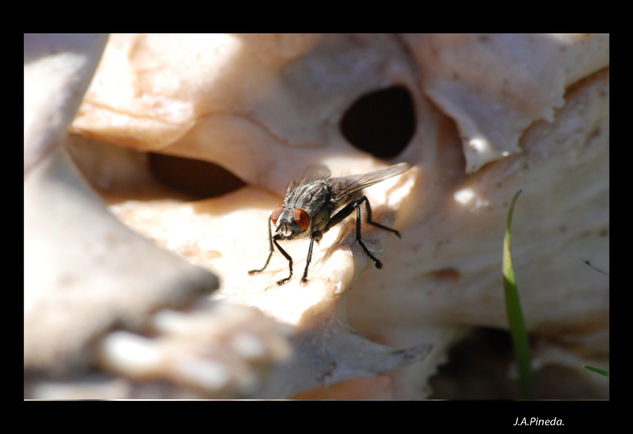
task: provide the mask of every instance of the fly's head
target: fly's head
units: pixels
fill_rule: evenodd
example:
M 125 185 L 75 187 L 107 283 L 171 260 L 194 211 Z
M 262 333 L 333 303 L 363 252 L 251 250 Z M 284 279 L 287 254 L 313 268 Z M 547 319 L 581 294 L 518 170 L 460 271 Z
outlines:
M 309 214 L 305 210 L 298 208 L 287 207 L 279 206 L 272 211 L 271 218 L 272 222 L 275 227 L 275 237 L 278 239 L 292 239 L 307 233 L 308 229 L 310 228 L 311 218 Z

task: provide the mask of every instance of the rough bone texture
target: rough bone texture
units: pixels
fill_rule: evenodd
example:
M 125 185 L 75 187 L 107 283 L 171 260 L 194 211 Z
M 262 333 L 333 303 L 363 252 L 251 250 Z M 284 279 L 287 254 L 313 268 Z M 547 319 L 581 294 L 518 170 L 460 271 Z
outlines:
M 147 309 L 136 324 L 120 324 L 112 333 L 96 325 L 83 352 L 90 360 L 67 358 L 91 372 L 56 380 L 45 362 L 40 365 L 47 377 L 27 382 L 31 396 L 102 394 L 111 397 L 283 397 L 424 398 L 433 393 L 428 382 L 443 362 L 450 361 L 450 347 L 475 327 L 506 328 L 500 273 L 502 236 L 509 200 L 519 188 L 523 189 L 513 223 L 513 255 L 526 321 L 535 342 L 535 366 L 564 365 L 577 384 L 588 384 L 576 398 L 608 396 L 608 384 L 578 368 L 578 361 L 608 366 L 608 277 L 583 263 L 587 260 L 608 274 L 608 36 L 599 35 L 405 35 L 111 35 L 98 69 L 71 129 L 91 141 L 72 136 L 65 146 L 115 216 L 154 243 L 218 275 L 221 282 L 211 304 L 201 303 L 176 315 L 158 312 L 141 298 Z M 266 223 L 270 210 L 281 203 L 286 184 L 309 163 L 325 163 L 335 175 L 361 173 L 397 161 L 408 161 L 414 168 L 367 190 L 377 220 L 400 230 L 403 238 L 363 225 L 363 239 L 385 265 L 377 271 L 355 242 L 353 217 L 332 229 L 315 248 L 307 285 L 298 276 L 282 287 L 274 283 L 287 274 L 287 261 L 276 253 L 267 271 L 251 277 L 245 271 L 262 266 L 268 250 Z M 341 131 L 341 118 L 366 94 L 394 87 L 408 90 L 414 105 L 415 132 L 388 163 L 371 156 Z M 150 173 L 146 150 L 212 162 L 240 177 L 246 186 L 223 195 L 198 200 L 158 185 Z M 308 242 L 295 241 L 284 245 L 295 260 L 295 270 L 302 270 Z M 567 397 L 567 390 L 542 390 L 544 397 Z M 35 354 L 41 348 L 25 335 Z M 81 269 L 86 276 L 93 274 L 90 264 Z M 83 317 L 67 316 L 68 325 Z M 48 242 L 52 258 L 57 244 Z
M 556 110 L 564 106 L 566 88 L 580 79 L 606 67 L 609 61 L 608 35 L 437 35 L 429 36 L 407 35 L 406 38 L 420 67 L 424 90 L 442 110 L 457 122 L 463 143 L 467 173 L 472 173 L 487 163 L 520 151 L 519 141 L 525 129 L 538 120 L 553 121 Z

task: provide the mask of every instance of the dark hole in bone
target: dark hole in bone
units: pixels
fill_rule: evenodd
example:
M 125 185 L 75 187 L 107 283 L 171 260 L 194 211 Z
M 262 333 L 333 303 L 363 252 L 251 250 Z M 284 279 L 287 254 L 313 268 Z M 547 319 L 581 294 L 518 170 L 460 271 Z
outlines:
M 215 197 L 234 191 L 245 185 L 242 180 L 221 166 L 210 162 L 155 153 L 148 153 L 149 167 L 154 176 L 167 185 L 183 192 L 200 198 Z
M 365 94 L 358 98 L 346 111 L 340 121 L 339 127 L 343 135 L 354 147 L 370 153 L 378 158 L 389 159 L 394 157 L 401 153 L 406 147 L 415 133 L 415 112 L 414 103 L 410 93 L 407 88 L 397 85 Z
M 430 378 L 429 382 L 433 391 L 432 397 L 440 399 L 511 399 L 517 397 L 517 391 L 514 382 L 507 374 L 509 365 L 513 359 L 512 339 L 509 332 L 491 328 L 481 328 L 473 331 L 469 336 L 452 346 L 448 354 L 448 362 L 440 366 L 435 374 Z

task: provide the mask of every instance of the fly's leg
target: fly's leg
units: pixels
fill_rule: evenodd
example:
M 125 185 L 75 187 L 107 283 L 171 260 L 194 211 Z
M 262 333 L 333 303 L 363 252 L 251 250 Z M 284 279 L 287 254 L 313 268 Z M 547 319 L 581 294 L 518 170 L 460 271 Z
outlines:
M 249 275 L 253 275 L 262 271 L 267 267 L 269 263 L 274 250 L 273 248 L 273 244 L 271 228 L 271 223 L 272 213 L 270 217 L 269 215 L 268 223 L 269 241 L 269 254 L 267 259 L 264 265 L 261 269 L 257 269 L 249 270 L 248 273 Z
M 364 201 L 366 206 L 367 216 L 367 223 L 379 228 L 389 231 L 401 238 L 400 233 L 396 230 L 392 228 L 383 225 L 379 223 L 372 220 L 372 212 L 370 204 L 366 196 L 362 196 L 357 202 L 360 207 L 360 203 Z M 358 214 L 358 218 L 360 218 L 360 214 Z
M 289 254 L 277 243 L 278 239 L 277 234 L 274 238 L 272 235 L 271 226 L 272 214 L 268 220 L 269 244 L 269 254 L 267 259 L 264 265 L 261 269 L 255 269 L 248 271 L 249 275 L 255 274 L 265 270 L 269 263 L 271 258 L 274 251 L 273 243 L 279 251 L 289 262 L 289 277 L 282 279 L 277 282 L 278 285 L 282 285 L 288 281 L 292 277 L 293 271 L 293 261 Z M 311 243 L 309 254 L 311 255 L 312 247 Z M 306 272 L 304 272 L 304 279 L 307 272 L 307 266 L 306 268 Z
M 276 236 L 272 238 L 272 241 L 282 255 L 288 260 L 289 264 L 289 276 L 276 282 L 278 285 L 282 285 L 289 281 L 293 274 L 293 261 L 291 257 L 277 242 L 279 238 Z
M 382 268 L 382 264 L 369 250 L 365 245 L 361 238 L 361 214 L 360 205 L 363 199 L 368 202 L 365 196 L 360 199 L 352 202 L 357 212 L 356 227 L 356 239 L 359 243 L 365 252 L 375 263 L 376 268 L 380 269 Z
M 365 202 L 367 213 L 367 222 L 372 225 L 391 232 L 400 237 L 400 233 L 396 230 L 383 225 L 372 220 L 370 204 L 366 196 L 363 196 L 351 202 L 344 207 L 332 217 L 328 223 L 326 230 L 337 224 L 352 213 L 355 208 L 357 212 L 356 229 L 356 239 L 359 243 L 367 255 L 374 261 L 376 268 L 382 268 L 382 263 L 371 253 L 362 240 L 361 233 L 361 214 L 360 205 Z
M 306 264 L 303 275 L 301 281 L 303 282 L 307 282 L 307 278 L 308 268 L 311 261 L 312 256 L 313 246 L 315 239 L 320 239 L 323 233 L 319 232 L 315 232 L 312 236 L 310 242 L 308 253 L 307 257 Z

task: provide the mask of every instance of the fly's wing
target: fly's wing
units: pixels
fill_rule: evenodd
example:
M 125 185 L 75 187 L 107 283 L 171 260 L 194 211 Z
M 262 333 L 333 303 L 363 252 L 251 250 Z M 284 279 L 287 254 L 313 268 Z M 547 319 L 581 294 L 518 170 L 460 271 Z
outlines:
M 315 165 L 310 165 L 305 168 L 301 175 L 291 181 L 287 188 L 286 195 L 293 190 L 298 186 L 312 181 L 319 180 L 323 180 L 329 178 L 331 174 L 330 170 L 324 165 L 320 164 L 313 164 Z
M 362 189 L 370 186 L 384 180 L 403 173 L 411 167 L 408 163 L 403 162 L 386 168 L 364 174 L 347 176 L 334 178 L 330 180 L 333 187 L 333 199 L 335 203 L 342 201 L 348 196 Z

